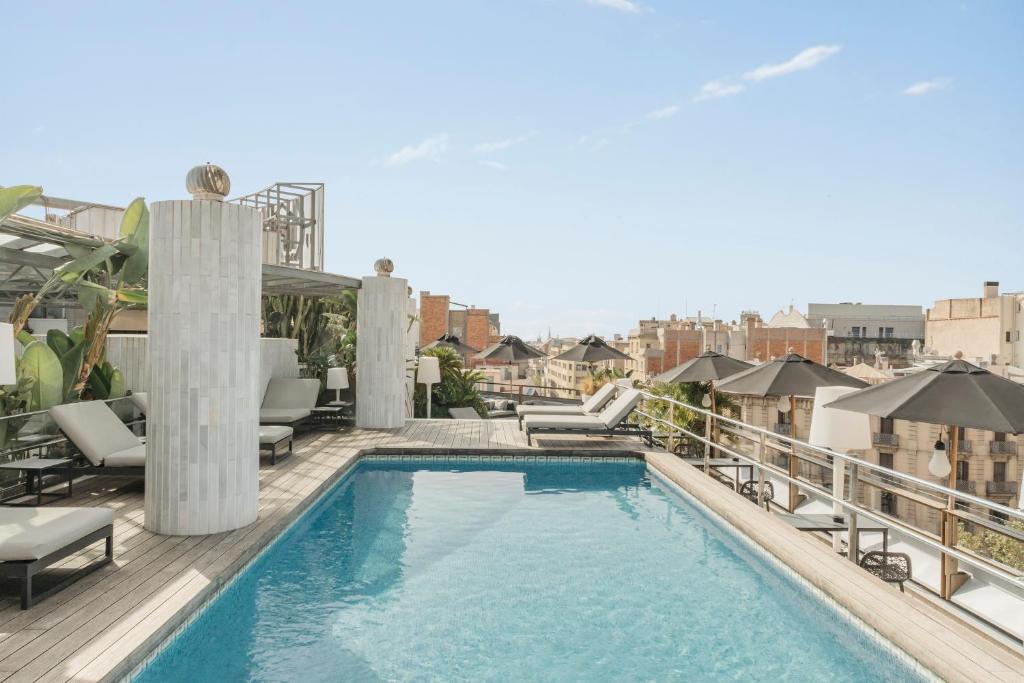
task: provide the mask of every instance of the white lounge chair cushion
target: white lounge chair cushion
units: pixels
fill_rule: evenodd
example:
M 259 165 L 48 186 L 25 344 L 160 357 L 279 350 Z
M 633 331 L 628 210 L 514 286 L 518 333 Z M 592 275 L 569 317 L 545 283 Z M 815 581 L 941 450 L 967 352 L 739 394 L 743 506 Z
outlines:
M 148 392 L 133 392 L 129 397 L 132 402 L 139 411 L 144 414 L 148 413 Z
M 290 426 L 276 425 L 259 426 L 259 443 L 265 445 L 276 444 L 283 440 L 293 436 L 293 430 Z
M 112 510 L 100 507 L 0 507 L 0 561 L 36 560 L 44 557 L 113 522 Z
M 59 427 L 82 452 L 92 465 L 101 467 L 108 456 L 137 447 L 141 444 L 138 438 L 103 401 L 87 401 L 76 403 L 69 403 L 50 408 L 49 413 Z
M 620 387 L 610 381 L 597 390 L 590 398 L 583 402 L 581 411 L 588 414 L 600 412 L 612 398 L 615 393 Z
M 516 413 L 521 416 L 532 415 L 580 415 L 584 414 L 582 405 L 520 405 L 516 407 Z
M 320 391 L 320 381 L 316 379 L 282 378 L 272 378 L 269 383 L 262 402 L 261 409 L 304 409 L 308 411 L 315 407 Z
M 597 416 L 607 428 L 612 429 L 619 425 L 639 403 L 642 398 L 641 393 L 635 389 L 629 389 L 622 392 L 623 393 L 610 404 Z
M 524 417 L 523 423 L 526 429 L 560 429 L 569 430 L 574 429 L 605 430 L 606 426 L 597 416 L 581 415 L 529 415 Z
M 103 463 L 105 467 L 145 467 L 145 444 L 139 444 L 135 446 L 106 456 Z
M 276 422 L 287 423 L 296 422 L 306 418 L 312 413 L 309 409 L 295 408 L 289 409 L 261 409 L 259 413 L 259 419 L 261 423 L 268 422 Z

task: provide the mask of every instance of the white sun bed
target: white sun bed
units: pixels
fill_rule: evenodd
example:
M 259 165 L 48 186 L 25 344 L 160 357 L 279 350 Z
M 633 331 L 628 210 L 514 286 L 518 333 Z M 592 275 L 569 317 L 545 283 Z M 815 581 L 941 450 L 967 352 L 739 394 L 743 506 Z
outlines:
M 144 444 L 117 416 L 104 401 L 87 401 L 50 407 L 49 414 L 71 443 L 79 450 L 89 463 L 91 467 L 80 467 L 75 470 L 91 474 L 108 474 L 114 476 L 143 476 L 146 457 Z
M 519 419 L 521 429 L 523 424 L 523 418 L 528 415 L 594 415 L 600 412 L 612 398 L 619 387 L 610 381 L 604 385 L 589 398 L 580 405 L 520 405 L 515 408 Z
M 294 426 L 310 418 L 319 396 L 321 386 L 319 379 L 281 378 L 272 378 L 265 393 L 259 416 L 260 425 L 285 425 Z
M 570 435 L 637 435 L 649 443 L 651 439 L 651 432 L 624 421 L 637 406 L 642 398 L 642 394 L 634 389 L 627 389 L 597 415 L 528 415 L 523 418 L 523 423 L 527 436 L 528 444 L 532 446 L 532 435 L 538 433 L 546 433 Z

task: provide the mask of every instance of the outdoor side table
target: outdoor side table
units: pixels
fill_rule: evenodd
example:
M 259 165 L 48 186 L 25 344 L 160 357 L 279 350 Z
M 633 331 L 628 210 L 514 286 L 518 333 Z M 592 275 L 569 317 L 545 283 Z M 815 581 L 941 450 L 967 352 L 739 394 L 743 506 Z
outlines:
M 36 497 L 36 505 L 42 505 L 43 495 L 55 500 L 72 497 L 73 460 L 66 458 L 44 458 L 34 457 L 27 459 L 0 464 L 0 470 L 14 470 L 24 472 L 26 477 L 26 493 L 9 497 L 0 503 L 16 505 L 8 502 L 34 493 Z M 44 493 L 42 483 L 44 474 L 62 468 L 66 471 L 67 481 L 67 491 L 62 493 Z M 20 503 L 24 505 L 29 503 Z
M 340 404 L 330 404 L 314 407 L 311 411 L 315 423 L 321 425 L 340 424 L 352 406 L 346 403 Z

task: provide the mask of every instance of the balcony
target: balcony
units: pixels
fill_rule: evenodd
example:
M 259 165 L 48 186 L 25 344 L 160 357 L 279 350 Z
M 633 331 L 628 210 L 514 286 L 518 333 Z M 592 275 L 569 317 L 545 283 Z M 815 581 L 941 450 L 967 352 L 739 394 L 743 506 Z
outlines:
M 957 452 L 964 454 L 969 454 L 973 453 L 972 442 L 966 440 L 962 440 L 958 442 Z
M 972 481 L 956 481 L 956 489 L 961 492 L 972 494 L 976 493 L 976 482 Z
M 885 433 L 872 433 L 872 444 L 878 446 L 882 446 L 894 448 L 898 447 L 899 443 L 899 438 L 897 434 Z
M 990 449 L 990 454 L 995 455 L 1017 455 L 1017 443 L 1013 441 L 991 441 L 989 445 Z
M 1005 481 L 1000 482 L 992 481 L 988 481 L 986 484 L 986 495 L 1015 495 L 1018 490 L 1018 483 L 1014 481 L 1009 482 Z
M 776 423 L 772 425 L 772 431 L 777 434 L 785 436 L 790 436 L 792 433 L 791 425 L 783 423 Z

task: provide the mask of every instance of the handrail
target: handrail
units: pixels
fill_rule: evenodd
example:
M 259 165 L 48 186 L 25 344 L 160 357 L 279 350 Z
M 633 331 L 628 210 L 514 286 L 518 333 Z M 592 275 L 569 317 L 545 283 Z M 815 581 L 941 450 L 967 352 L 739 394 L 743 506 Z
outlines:
M 879 472 L 890 478 L 896 478 L 911 482 L 919 487 L 938 492 L 944 496 L 958 499 L 998 511 L 1010 517 L 1024 521 L 1024 511 L 1007 506 L 988 499 L 959 491 L 921 478 L 914 475 L 890 468 L 847 454 L 830 450 L 801 441 L 790 436 L 786 436 L 698 407 L 664 396 L 655 395 L 641 389 L 640 393 L 647 399 L 672 403 L 678 406 L 712 418 L 716 421 L 728 423 L 757 434 L 784 441 L 817 454 L 828 457 L 841 459 L 849 464 Z M 712 442 L 711 447 L 721 448 Z
M 993 565 L 980 556 L 966 553 L 954 547 L 947 546 L 899 520 L 883 516 L 855 503 L 832 495 L 828 490 L 801 479 L 792 477 L 775 467 L 700 435 L 639 410 L 635 413 L 657 422 L 667 424 L 680 433 L 695 439 L 735 458 L 744 461 L 750 465 L 737 463 L 737 466 L 752 466 L 770 471 L 787 482 L 811 489 L 817 494 L 855 514 L 862 515 L 875 522 L 902 531 L 916 540 L 941 553 L 945 553 L 981 570 L 1014 584 L 1024 585 L 1024 575 L 1013 574 Z M 646 396 L 656 400 L 664 398 L 640 391 Z M 685 407 L 689 407 L 687 403 L 675 402 Z

